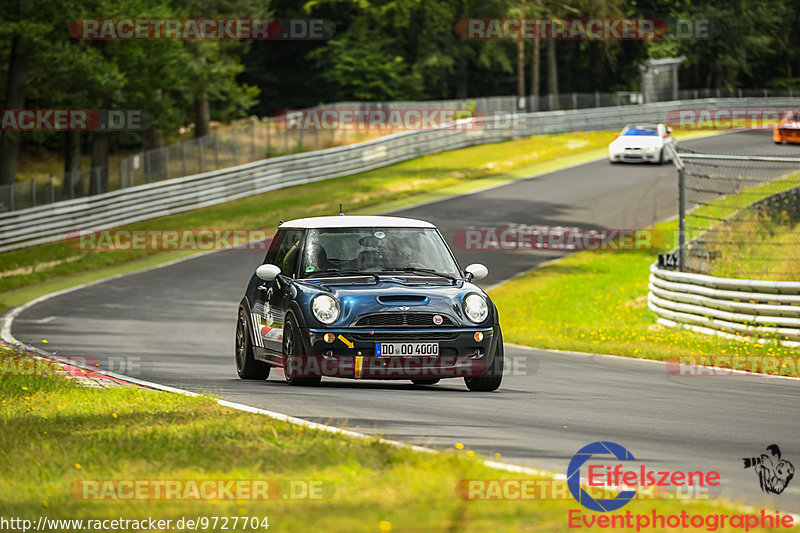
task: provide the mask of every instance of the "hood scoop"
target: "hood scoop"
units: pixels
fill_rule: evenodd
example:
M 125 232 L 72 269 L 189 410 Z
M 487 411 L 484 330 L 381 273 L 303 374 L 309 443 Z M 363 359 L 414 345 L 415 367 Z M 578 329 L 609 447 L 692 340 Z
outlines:
M 426 305 L 429 301 L 429 297 L 422 295 L 409 295 L 402 294 L 398 295 L 386 295 L 378 296 L 377 300 L 380 304 L 388 306 L 413 306 Z

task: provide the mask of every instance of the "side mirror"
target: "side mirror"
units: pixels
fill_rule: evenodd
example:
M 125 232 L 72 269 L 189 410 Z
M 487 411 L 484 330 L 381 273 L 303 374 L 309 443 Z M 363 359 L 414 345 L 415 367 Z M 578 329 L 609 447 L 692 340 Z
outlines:
M 280 267 L 272 264 L 263 264 L 257 268 L 256 273 L 257 277 L 262 280 L 270 282 L 274 280 L 281 272 Z
M 666 131 L 671 134 L 673 132 L 673 128 L 671 126 L 667 126 Z
M 487 267 L 482 264 L 475 263 L 469 265 L 464 269 L 467 274 L 467 279 L 468 281 L 485 279 L 488 275 L 488 271 Z

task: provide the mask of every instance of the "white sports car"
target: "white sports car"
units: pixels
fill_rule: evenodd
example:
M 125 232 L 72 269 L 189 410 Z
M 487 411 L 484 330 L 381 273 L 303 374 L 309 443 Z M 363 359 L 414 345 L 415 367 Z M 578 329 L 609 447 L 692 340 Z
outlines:
M 625 162 L 650 162 L 660 164 L 672 157 L 665 148 L 669 145 L 674 146 L 676 142 L 671 129 L 663 124 L 632 124 L 624 127 L 617 137 L 609 146 L 609 159 L 610 163 Z

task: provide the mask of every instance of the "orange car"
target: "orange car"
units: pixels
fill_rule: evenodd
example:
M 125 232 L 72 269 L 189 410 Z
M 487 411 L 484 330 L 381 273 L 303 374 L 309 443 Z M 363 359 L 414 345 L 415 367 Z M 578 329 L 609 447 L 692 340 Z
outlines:
M 773 139 L 775 143 L 800 143 L 800 111 L 788 111 L 780 122 L 774 127 L 773 134 Z

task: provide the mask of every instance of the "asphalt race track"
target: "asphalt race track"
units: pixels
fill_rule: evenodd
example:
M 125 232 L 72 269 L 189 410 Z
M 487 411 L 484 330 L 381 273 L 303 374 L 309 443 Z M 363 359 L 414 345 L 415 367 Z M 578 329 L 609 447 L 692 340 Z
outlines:
M 800 478 L 781 495 L 763 499 L 755 473 L 742 467 L 742 457 L 759 456 L 768 444 L 779 443 L 786 458 L 800 468 L 800 381 L 752 377 L 680 377 L 670 375 L 663 364 L 619 358 L 558 353 L 506 346 L 507 368 L 512 370 L 497 393 L 469 393 L 461 380 L 445 380 L 436 386 L 416 388 L 408 382 L 325 380 L 316 388 L 289 388 L 275 372 L 267 382 L 240 381 L 234 369 L 233 346 L 236 309 L 250 275 L 263 259 L 263 252 L 233 250 L 204 255 L 194 259 L 104 282 L 53 298 L 27 309 L 15 320 L 12 332 L 17 339 L 65 356 L 84 356 L 90 364 L 146 380 L 196 391 L 208 391 L 227 399 L 316 421 L 329 422 L 409 442 L 450 446 L 457 442 L 488 455 L 500 452 L 504 461 L 565 472 L 571 455 L 588 443 L 606 439 L 621 444 L 654 470 L 718 470 L 722 476 L 722 495 L 783 511 L 800 511 Z M 393 213 L 436 222 L 448 240 L 456 230 L 472 227 L 513 227 L 533 225 L 621 228 L 642 228 L 677 214 L 676 173 L 672 165 L 611 165 L 604 160 L 491 189 Z M 686 147 L 709 152 L 800 155 L 800 146 L 773 146 L 769 132 L 747 132 L 683 142 Z M 491 271 L 483 285 L 489 286 L 559 255 L 555 252 L 456 252 L 462 265 L 482 261 Z

